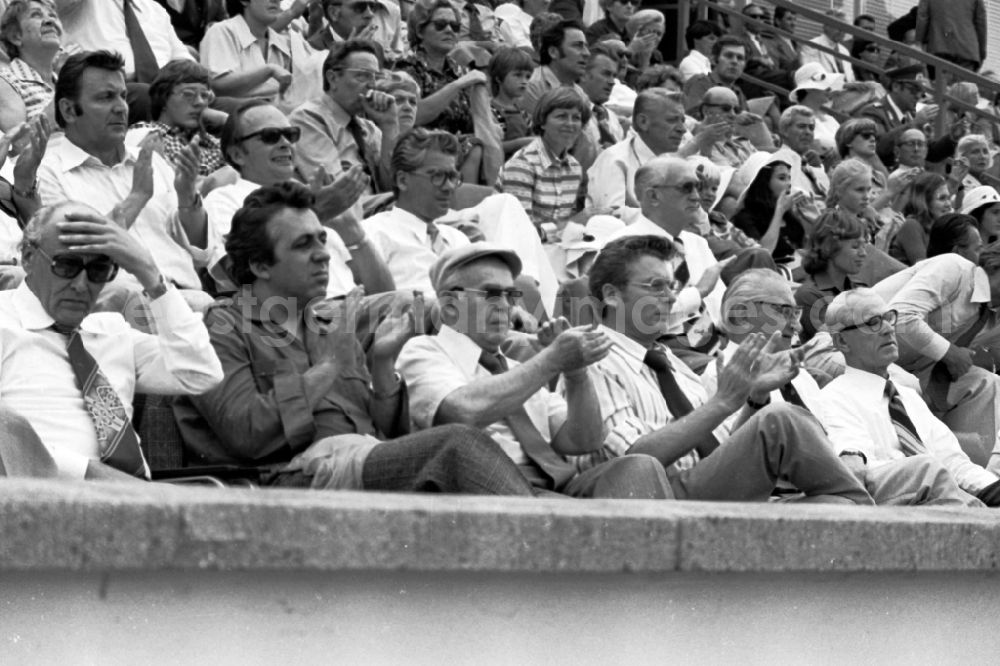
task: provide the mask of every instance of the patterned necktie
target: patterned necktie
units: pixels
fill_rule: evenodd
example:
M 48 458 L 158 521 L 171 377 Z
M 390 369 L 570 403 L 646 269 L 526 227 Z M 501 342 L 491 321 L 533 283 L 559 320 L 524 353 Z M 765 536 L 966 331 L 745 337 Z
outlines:
M 601 105 L 593 104 L 593 114 L 597 120 L 597 124 L 599 135 L 599 142 L 602 148 L 606 148 L 617 143 L 616 139 L 611 131 L 609 121 L 609 113 L 607 109 Z
M 482 23 L 477 6 L 473 2 L 469 2 L 464 5 L 464 10 L 468 17 L 469 23 L 469 39 L 472 41 L 490 41 L 483 29 Z
M 888 410 L 891 421 L 897 434 L 901 450 L 908 456 L 918 455 L 927 453 L 927 449 L 920 438 L 912 421 L 906 412 L 898 392 L 891 380 L 887 380 L 884 392 L 884 396 L 888 399 Z
M 427 233 L 431 248 L 434 253 L 438 255 L 448 249 L 449 245 L 446 239 L 441 234 L 439 227 L 433 222 L 427 223 Z
M 359 159 L 366 174 L 373 179 L 377 173 L 377 169 L 373 163 L 366 144 L 367 132 L 356 116 L 351 116 L 347 128 L 351 135 L 355 143 Z
M 553 488 L 560 489 L 575 473 L 573 466 L 556 453 L 531 421 L 523 405 L 510 414 L 504 419 L 527 457 L 531 460 L 552 480 Z M 506 358 L 497 353 L 491 353 L 484 350 L 481 354 L 479 363 L 493 375 L 505 373 L 508 368 Z
M 95 359 L 85 348 L 78 330 L 74 330 L 68 334 L 67 349 L 69 361 L 82 394 L 86 408 L 94 423 L 100 450 L 100 461 L 123 472 L 142 478 L 148 478 L 148 469 L 141 450 L 138 436 L 117 393 L 101 370 Z
M 134 78 L 137 83 L 151 83 L 159 71 L 159 67 L 154 54 L 137 17 L 131 0 L 123 0 L 123 10 L 126 34 L 133 52 L 134 68 Z

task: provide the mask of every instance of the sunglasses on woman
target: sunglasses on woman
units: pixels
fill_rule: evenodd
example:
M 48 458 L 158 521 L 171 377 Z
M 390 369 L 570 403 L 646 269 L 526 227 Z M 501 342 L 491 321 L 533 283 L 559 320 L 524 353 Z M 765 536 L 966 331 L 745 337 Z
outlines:
M 454 33 L 458 33 L 462 25 L 456 21 L 449 21 L 445 19 L 436 19 L 430 22 L 434 29 L 440 32 L 444 31 L 446 28 L 450 28 Z

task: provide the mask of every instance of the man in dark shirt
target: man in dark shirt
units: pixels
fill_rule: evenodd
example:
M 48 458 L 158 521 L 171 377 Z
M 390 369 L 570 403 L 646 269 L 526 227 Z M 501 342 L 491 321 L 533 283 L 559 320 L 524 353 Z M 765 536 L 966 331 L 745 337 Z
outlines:
M 385 442 L 383 438 L 406 435 L 409 423 L 406 389 L 393 368 L 401 346 L 414 334 L 414 317 L 408 306 L 391 312 L 376 328 L 368 352 L 370 367 L 355 334 L 356 294 L 350 294 L 342 305 L 324 302 L 330 255 L 325 246 L 325 229 L 311 210 L 312 195 L 306 186 L 287 182 L 254 191 L 235 215 L 226 244 L 234 279 L 242 288 L 232 300 L 221 302 L 207 312 L 205 322 L 226 378 L 213 392 L 176 404 L 176 414 L 191 461 L 266 466 L 265 484 L 331 489 L 367 489 L 491 494 L 532 495 L 531 487 L 501 448 L 479 430 L 464 426 L 437 428 Z

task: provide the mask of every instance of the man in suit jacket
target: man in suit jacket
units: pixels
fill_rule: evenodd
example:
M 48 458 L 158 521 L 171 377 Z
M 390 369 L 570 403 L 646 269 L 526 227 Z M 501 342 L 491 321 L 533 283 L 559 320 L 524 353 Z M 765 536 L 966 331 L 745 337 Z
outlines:
M 837 51 L 845 57 L 849 57 L 849 52 L 842 42 L 845 34 L 842 28 L 834 24 L 828 24 L 823 27 L 823 34 L 812 39 L 802 48 L 801 59 L 801 64 L 816 62 L 822 65 L 827 72 L 834 73 L 842 73 L 847 83 L 855 81 L 853 69 L 849 61 L 839 59 L 829 53 L 813 48 L 808 45 L 817 45 L 826 47 Z M 845 18 L 844 12 L 837 10 L 826 11 L 827 16 L 843 22 Z
M 924 46 L 929 53 L 976 71 L 985 60 L 987 44 L 987 18 L 983 0 L 920 0 L 917 10 L 916 41 Z
M 792 38 L 774 33 L 764 32 L 764 39 L 767 46 L 779 69 L 792 72 L 798 68 L 800 56 L 798 42 Z M 788 33 L 794 33 L 797 21 L 797 14 L 782 7 L 775 7 L 774 12 L 774 23 L 775 27 Z

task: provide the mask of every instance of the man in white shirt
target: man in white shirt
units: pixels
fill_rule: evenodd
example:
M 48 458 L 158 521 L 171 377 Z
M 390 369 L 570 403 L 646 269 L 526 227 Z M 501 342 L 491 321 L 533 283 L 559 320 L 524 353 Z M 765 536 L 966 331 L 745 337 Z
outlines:
M 689 52 L 680 62 L 678 68 L 684 80 L 699 75 L 709 75 L 713 68 L 711 57 L 713 48 L 716 42 L 723 33 L 716 23 L 705 20 L 699 20 L 691 23 L 685 31 L 685 39 Z
M 614 342 L 609 353 L 591 368 L 605 427 L 609 430 L 604 449 L 614 455 L 642 453 L 654 456 L 665 468 L 674 496 L 679 499 L 765 501 L 780 478 L 790 481 L 809 496 L 870 506 L 873 500 L 833 452 L 818 422 L 799 408 L 786 405 L 765 405 L 760 402 L 772 390 L 787 383 L 797 370 L 793 356 L 771 354 L 777 334 L 768 339 L 760 333 L 751 334 L 719 372 L 718 391 L 708 397 L 696 374 L 657 340 L 668 327 L 677 289 L 672 262 L 673 243 L 660 236 L 629 236 L 606 244 L 590 271 L 590 291 L 602 306 L 602 325 L 599 329 Z M 740 411 L 742 425 L 730 434 L 722 426 L 727 418 Z
M 128 113 L 122 56 L 104 51 L 71 55 L 62 67 L 55 95 L 56 121 L 66 134 L 50 143 L 38 171 L 38 189 L 43 205 L 69 200 L 98 202 L 104 213 L 127 199 L 139 198 L 137 216 L 126 222 L 128 230 L 153 256 L 158 268 L 169 282 L 186 291 L 185 295 L 197 308 L 207 303 L 196 268 L 205 265 L 209 249 L 206 218 L 196 185 L 199 163 L 194 142 L 181 150 L 175 171 L 159 154 L 153 153 L 149 162 L 139 160 L 139 150 L 125 145 Z M 134 276 L 122 275 L 116 284 L 120 287 L 114 297 L 102 300 L 102 309 L 116 310 L 125 307 L 125 301 L 140 290 Z
M 874 290 L 862 288 L 840 293 L 828 306 L 825 319 L 836 346 L 844 355 L 847 367 L 844 374 L 830 382 L 822 391 L 826 404 L 827 426 L 845 461 L 863 477 L 869 467 L 880 461 L 896 460 L 907 456 L 929 454 L 939 458 L 961 488 L 990 506 L 1000 506 L 1000 481 L 995 474 L 972 462 L 951 430 L 933 415 L 917 392 L 889 380 L 887 368 L 900 356 L 896 341 L 897 313 Z
M 827 72 L 844 74 L 844 81 L 848 83 L 856 81 L 851 63 L 847 60 L 843 60 L 827 52 L 815 48 L 810 45 L 818 45 L 837 52 L 843 56 L 850 57 L 850 52 L 842 43 L 845 33 L 841 26 L 831 23 L 823 26 L 823 33 L 803 44 L 801 50 L 801 64 L 812 62 L 820 63 Z M 845 14 L 838 10 L 826 11 L 826 16 L 833 18 L 842 23 L 845 19 Z
M 248 195 L 259 187 L 273 185 L 295 178 L 295 150 L 300 133 L 280 110 L 262 100 L 252 100 L 240 106 L 228 117 L 221 136 L 221 148 L 227 161 L 241 176 L 237 182 L 214 189 L 206 198 L 205 205 L 209 221 L 209 234 L 214 251 L 209 266 L 216 267 L 225 255 L 224 238 L 229 233 L 233 216 Z M 316 211 L 323 224 L 337 232 L 327 235 L 326 243 L 331 256 L 327 297 L 343 297 L 358 283 L 371 295 L 393 290 L 394 286 L 387 267 L 379 255 L 367 240 L 360 225 L 361 214 L 357 199 L 368 183 L 361 166 L 355 166 L 329 183 L 315 183 Z M 223 271 L 213 268 L 212 273 L 217 280 L 226 278 Z M 232 290 L 236 285 L 226 284 L 224 290 Z
M 436 336 L 419 336 L 406 342 L 396 364 L 409 390 L 411 418 L 420 429 L 442 424 L 459 423 L 483 428 L 512 458 L 535 488 L 573 496 L 591 497 L 664 499 L 671 495 L 661 466 L 649 456 L 632 456 L 578 467 L 564 457 L 596 452 L 601 455 L 604 436 L 596 393 L 587 368 L 608 353 L 610 342 L 604 334 L 589 327 L 569 328 L 564 319 L 553 322 L 551 342 L 531 359 L 521 364 L 506 357 L 502 349 L 511 327 L 512 308 L 519 295 L 514 282 L 522 267 L 515 252 L 485 242 L 445 251 L 432 268 L 432 283 L 440 297 L 442 328 Z M 548 390 L 548 384 L 560 377 L 565 385 L 565 398 Z
M 456 165 L 460 147 L 457 139 L 448 132 L 418 128 L 400 138 L 392 158 L 392 185 L 397 197 L 393 208 L 365 219 L 363 225 L 368 238 L 388 265 L 397 288 L 403 290 L 420 290 L 427 296 L 434 296 L 434 290 L 428 271 L 440 255 L 446 250 L 469 245 L 470 240 L 463 232 L 452 226 L 434 222 L 447 212 L 455 190 L 461 183 L 461 175 Z
M 123 57 L 126 80 L 150 84 L 157 71 L 144 72 L 142 67 L 137 68 L 134 38 L 130 40 L 125 4 L 129 4 L 141 29 L 142 37 L 148 46 L 155 60 L 156 69 L 175 59 L 193 59 L 191 53 L 176 35 L 167 12 L 154 0 L 56 0 L 56 6 L 65 31 L 65 40 L 85 51 L 102 49 L 120 53 Z
M 728 287 L 723 299 L 723 325 L 730 343 L 719 353 L 725 363 L 731 359 L 742 342 L 755 332 L 769 337 L 776 332 L 781 336 L 773 343 L 777 354 L 792 354 L 795 361 L 799 353 L 790 348 L 800 330 L 800 308 L 796 305 L 791 286 L 778 272 L 765 269 L 753 269 L 740 274 Z M 872 462 L 859 477 L 877 504 L 902 505 L 920 504 L 966 506 L 969 496 L 959 489 L 949 472 L 934 456 L 922 454 L 891 461 Z M 757 404 L 790 404 L 808 411 L 826 426 L 826 402 L 816 382 L 808 372 L 799 372 L 786 384 L 771 390 L 768 395 L 751 396 L 751 401 Z M 718 390 L 718 373 L 715 365 L 709 365 L 700 378 L 709 396 Z M 722 424 L 730 432 L 735 431 L 749 414 L 737 411 Z M 843 454 L 836 438 L 831 435 L 834 454 Z
M 71 479 L 125 479 L 124 473 L 146 479 L 149 473 L 130 422 L 133 393 L 200 394 L 222 381 L 222 370 L 200 317 L 194 314 L 157 268 L 149 250 L 118 225 L 83 203 L 64 202 L 39 209 L 25 229 L 22 250 L 26 279 L 18 289 L 0 294 L 0 401 L 28 420 L 54 461 L 60 477 Z M 156 335 L 144 334 L 130 327 L 118 313 L 92 313 L 101 289 L 119 268 L 132 274 L 147 295 Z
M 317 50 L 324 51 L 345 40 L 358 38 L 371 40 L 382 45 L 385 59 L 392 61 L 402 58 L 408 52 L 399 6 L 391 0 L 322 0 L 323 13 L 329 26 L 319 31 L 309 38 L 309 44 Z
M 516 0 L 514 1 L 498 5 L 494 11 L 494 15 L 499 21 L 498 31 L 499 39 L 507 46 L 531 49 L 530 27 L 534 17 L 548 9 L 549 0 Z
M 917 263 L 877 283 L 873 290 L 900 314 L 896 334 L 899 344 L 899 364 L 920 378 L 924 396 L 931 408 L 960 439 L 971 457 L 980 464 L 989 464 L 991 470 L 1000 470 L 1000 378 L 991 371 L 998 332 L 994 310 L 1000 298 L 1000 244 L 993 243 L 981 253 L 979 266 L 954 253 L 946 253 Z
M 587 207 L 610 208 L 627 223 L 639 216 L 639 203 L 634 186 L 636 171 L 656 156 L 677 151 L 686 132 L 683 98 L 679 93 L 672 93 L 660 88 L 650 88 L 640 93 L 635 102 L 632 119 L 633 134 L 600 153 L 588 171 Z
M 295 150 L 296 164 L 300 173 L 309 180 L 320 167 L 332 174 L 359 164 L 369 178 L 368 194 L 388 189 L 381 186 L 389 181 L 389 162 L 399 131 L 395 101 L 392 95 L 373 89 L 374 84 L 383 77 L 381 53 L 375 43 L 365 40 L 350 40 L 333 45 L 323 64 L 324 95 L 303 104 L 289 115 L 291 123 L 302 130 L 302 140 Z

